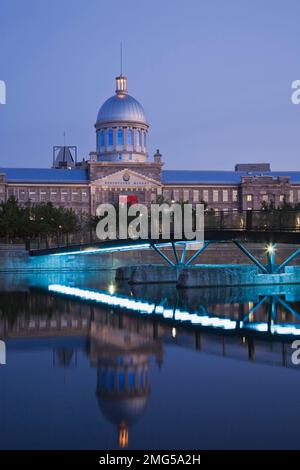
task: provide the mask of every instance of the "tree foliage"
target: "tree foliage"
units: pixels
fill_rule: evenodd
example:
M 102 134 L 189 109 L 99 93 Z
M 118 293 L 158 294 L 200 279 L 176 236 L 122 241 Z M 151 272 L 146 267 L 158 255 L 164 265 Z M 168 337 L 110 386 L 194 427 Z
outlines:
M 76 232 L 79 228 L 79 222 L 78 217 L 72 209 L 68 209 L 61 207 L 54 207 L 51 202 L 35 204 L 29 202 L 24 205 L 19 204 L 15 197 L 11 197 L 5 202 L 0 202 L 0 236 L 10 238 L 24 238 L 47 237 L 59 233 L 67 233 Z

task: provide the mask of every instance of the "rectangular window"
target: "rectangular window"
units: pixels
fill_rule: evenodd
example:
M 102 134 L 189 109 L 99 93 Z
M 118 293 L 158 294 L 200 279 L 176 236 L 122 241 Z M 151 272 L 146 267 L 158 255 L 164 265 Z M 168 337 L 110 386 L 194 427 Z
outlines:
M 232 193 L 232 200 L 233 202 L 237 202 L 238 200 L 238 192 L 237 190 L 233 190 Z
M 228 190 L 223 190 L 223 202 L 228 202 Z
M 294 194 L 293 190 L 290 190 L 289 201 L 291 203 L 295 202 L 294 201 Z
M 280 203 L 283 203 L 285 200 L 285 195 L 283 194 L 282 193 L 279 197 Z
M 246 200 L 248 201 L 246 202 L 252 202 L 253 200 L 253 195 L 251 194 L 247 194 Z
M 26 191 L 22 190 L 20 191 L 19 192 L 19 199 L 24 201 L 25 199 L 25 192 Z
M 189 190 L 184 190 L 183 193 L 183 202 L 189 202 Z
M 262 201 L 264 202 L 268 202 L 268 195 L 262 195 Z
M 300 190 L 297 190 L 297 202 L 300 202 Z
M 68 191 L 61 191 L 61 200 L 63 201 L 67 201 L 68 197 Z
M 175 202 L 179 202 L 180 197 L 179 190 L 174 190 L 173 193 L 173 199 Z
M 219 198 L 219 191 L 217 190 L 213 190 L 213 202 L 218 202 Z
M 209 201 L 209 197 L 208 190 L 203 190 L 203 200 L 204 202 L 208 202 Z
M 195 203 L 199 202 L 199 191 L 197 190 L 193 190 L 193 202 Z
M 169 201 L 170 199 L 170 195 L 171 191 L 167 190 L 164 190 L 163 192 L 163 196 L 166 201 Z

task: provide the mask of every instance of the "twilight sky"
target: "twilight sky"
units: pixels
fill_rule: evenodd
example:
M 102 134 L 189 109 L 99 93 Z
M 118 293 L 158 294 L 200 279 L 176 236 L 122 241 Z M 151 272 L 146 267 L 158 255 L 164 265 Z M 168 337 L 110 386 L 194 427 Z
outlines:
M 159 147 L 167 169 L 232 169 L 236 162 L 271 162 L 273 169 L 299 169 L 300 143 L 300 107 L 291 103 L 291 82 L 300 78 L 300 2 L 296 0 L 82 0 L 0 0 L 0 79 L 5 80 L 7 88 L 7 105 L 0 105 L 0 166 L 49 167 L 52 162 L 52 146 L 63 144 L 63 131 L 67 133 L 66 143 L 78 146 L 79 158 L 86 157 L 91 150 L 95 150 L 95 136 L 94 125 L 98 109 L 104 100 L 113 94 L 115 87 L 114 78 L 119 72 L 119 42 L 124 41 L 124 72 L 128 77 L 128 91 L 143 104 L 150 124 L 148 147 L 150 157 Z

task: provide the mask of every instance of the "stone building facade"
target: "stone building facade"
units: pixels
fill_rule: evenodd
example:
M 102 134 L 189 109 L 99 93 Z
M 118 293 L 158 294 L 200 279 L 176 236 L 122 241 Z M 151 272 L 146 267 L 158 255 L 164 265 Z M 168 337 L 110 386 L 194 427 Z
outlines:
M 100 107 L 95 126 L 96 132 L 96 151 L 91 152 L 88 159 L 78 163 L 76 147 L 54 147 L 53 168 L 0 168 L 0 201 L 4 201 L 14 195 L 22 204 L 29 200 L 34 203 L 51 201 L 54 205 L 72 208 L 78 212 L 95 214 L 97 206 L 102 203 L 116 203 L 127 198 L 132 201 L 148 204 L 159 201 L 196 203 L 204 201 L 209 207 L 217 211 L 259 210 L 263 202 L 273 202 L 277 206 L 285 201 L 294 204 L 300 202 L 300 171 L 271 171 L 270 165 L 266 163 L 236 164 L 234 171 L 210 171 L 166 170 L 159 150 L 150 160 L 147 149 L 147 141 L 149 126 L 144 110 L 140 103 L 127 93 L 127 77 L 120 76 L 116 78 L 116 93 Z

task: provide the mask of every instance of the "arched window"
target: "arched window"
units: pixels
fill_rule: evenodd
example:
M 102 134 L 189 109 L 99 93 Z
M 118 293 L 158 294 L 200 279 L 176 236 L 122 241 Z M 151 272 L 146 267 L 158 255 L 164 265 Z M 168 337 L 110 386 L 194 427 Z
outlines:
M 143 145 L 145 149 L 146 147 L 146 132 L 144 132 L 143 135 Z
M 141 134 L 140 130 L 136 130 L 136 145 L 139 146 L 141 145 Z
M 128 382 L 129 388 L 130 390 L 134 390 L 135 386 L 135 378 L 133 370 L 132 372 L 131 370 L 128 374 Z
M 105 131 L 103 130 L 101 130 L 100 137 L 100 146 L 104 146 L 105 144 Z
M 103 367 L 101 370 L 101 387 L 104 388 L 106 387 L 106 371 Z
M 114 372 L 112 369 L 109 374 L 109 386 L 110 390 L 114 390 L 115 384 L 115 379 Z
M 118 153 L 118 160 L 122 160 L 122 153 Z
M 113 146 L 113 129 L 109 129 L 108 132 L 108 144 L 109 146 Z
M 133 133 L 132 129 L 128 129 L 127 134 L 127 144 L 129 145 L 133 145 Z
M 120 371 L 119 370 L 118 377 L 119 385 L 119 389 L 120 391 L 124 391 L 125 389 L 125 379 L 124 372 Z
M 117 144 L 120 146 L 124 145 L 123 144 L 123 129 L 119 128 L 117 134 Z

